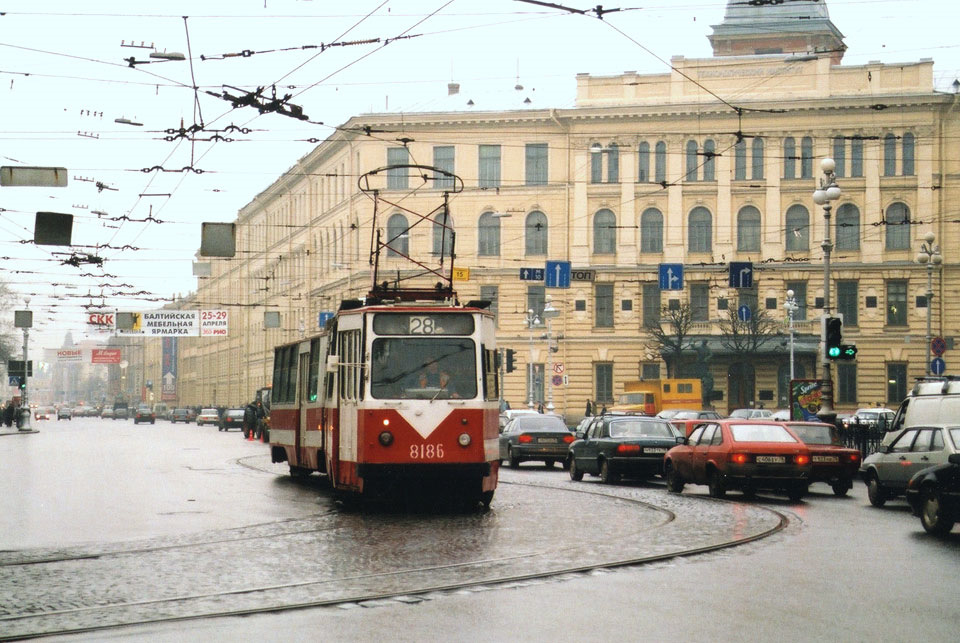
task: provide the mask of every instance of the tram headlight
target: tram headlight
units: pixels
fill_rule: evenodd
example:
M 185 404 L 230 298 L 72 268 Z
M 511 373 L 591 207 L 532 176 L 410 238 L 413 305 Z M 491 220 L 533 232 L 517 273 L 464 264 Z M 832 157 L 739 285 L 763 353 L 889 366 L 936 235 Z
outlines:
M 467 433 L 461 433 L 458 438 L 458 442 L 462 447 L 466 447 L 470 445 L 472 440 L 471 441 L 471 436 Z
M 389 431 L 382 431 L 378 437 L 379 441 L 382 446 L 386 447 L 390 446 L 393 442 L 394 438 L 393 434 Z

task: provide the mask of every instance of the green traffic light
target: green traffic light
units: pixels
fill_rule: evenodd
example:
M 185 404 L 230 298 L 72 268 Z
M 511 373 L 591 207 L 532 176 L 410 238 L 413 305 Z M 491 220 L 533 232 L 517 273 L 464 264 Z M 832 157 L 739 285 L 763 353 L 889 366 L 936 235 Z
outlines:
M 828 351 L 828 355 L 830 358 L 834 358 L 839 357 L 841 352 L 839 347 L 835 346 L 831 346 Z

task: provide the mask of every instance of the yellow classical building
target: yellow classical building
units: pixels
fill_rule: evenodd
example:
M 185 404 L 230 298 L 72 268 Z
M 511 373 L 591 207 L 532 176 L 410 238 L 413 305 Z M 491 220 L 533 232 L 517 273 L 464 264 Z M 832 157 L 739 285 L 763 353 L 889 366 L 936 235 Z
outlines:
M 795 378 L 820 377 L 818 350 L 825 278 L 823 240 L 831 239 L 830 313 L 842 313 L 844 342 L 858 346 L 856 360 L 836 362 L 833 373 L 837 409 L 896 404 L 929 364 L 927 318 L 933 335 L 946 338 L 948 365 L 960 321 L 957 262 L 948 250 L 960 243 L 956 202 L 960 192 L 960 96 L 934 91 L 932 61 L 841 66 L 843 44 L 822 3 L 810 3 L 811 18 L 799 33 L 795 21 L 777 38 L 773 13 L 733 2 L 711 39 L 717 56 L 706 59 L 673 58 L 663 75 L 578 76 L 575 108 L 361 115 L 351 118 L 238 213 L 236 257 L 212 260 L 212 272 L 182 306 L 230 310 L 230 336 L 180 340 L 178 404 L 246 403 L 256 389 L 270 382 L 273 346 L 318 332 L 320 315 L 335 311 L 341 299 L 363 296 L 371 286 L 369 252 L 374 224 L 401 254 L 429 261 L 445 243 L 432 223 L 407 227 L 442 203 L 449 180 L 413 168 L 379 172 L 381 202 L 374 222 L 373 200 L 358 189 L 359 176 L 392 164 L 436 166 L 463 178 L 463 191 L 449 195 L 457 266 L 469 269 L 469 279 L 455 283 L 461 301 L 486 298 L 495 304 L 499 347 L 515 350 L 517 369 L 505 376 L 505 398 L 514 406 L 549 400 L 571 419 L 583 413 L 587 400 L 608 405 L 630 380 L 676 374 L 673 356 L 648 331 L 683 312 L 689 322 L 678 372 L 704 377 L 719 411 L 753 405 L 785 407 L 790 357 L 785 300 L 790 289 L 795 295 Z M 746 351 L 729 334 L 741 306 L 768 323 L 762 347 Z M 832 203 L 830 224 L 812 197 L 822 175 L 820 159 L 835 158 L 840 198 Z M 523 269 L 543 269 L 547 261 L 571 262 L 570 287 L 556 288 L 520 277 Z M 932 307 L 927 309 L 927 266 L 915 261 L 927 232 L 943 250 L 943 262 L 932 270 Z M 381 278 L 410 275 L 410 265 L 399 255 L 381 260 Z M 559 312 L 547 328 L 531 323 L 529 311 L 539 320 L 547 297 Z M 752 281 L 731 280 L 731 262 L 752 266 Z

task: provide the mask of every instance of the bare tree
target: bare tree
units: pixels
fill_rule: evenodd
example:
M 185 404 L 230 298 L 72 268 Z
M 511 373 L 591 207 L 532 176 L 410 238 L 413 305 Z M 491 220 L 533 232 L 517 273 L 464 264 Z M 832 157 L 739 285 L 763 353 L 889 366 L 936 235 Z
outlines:
M 759 355 L 766 344 L 776 339 L 781 333 L 781 322 L 767 314 L 767 310 L 759 309 L 753 311 L 748 321 L 740 320 L 735 309 L 730 308 L 720 320 L 721 338 L 721 345 L 739 358 L 739 361 L 749 361 Z
M 684 349 L 689 349 L 689 337 L 693 322 L 692 307 L 687 303 L 683 303 L 678 307 L 672 308 L 665 306 L 661 308 L 661 316 L 658 323 L 645 324 L 643 329 L 654 349 L 663 356 L 667 366 L 667 377 L 678 377 Z
M 5 367 L 8 359 L 12 358 L 17 352 L 17 339 L 15 336 L 15 330 L 9 321 L 4 321 L 0 326 L 0 359 Z M 0 282 L 0 306 L 4 310 L 14 310 L 15 296 L 10 291 L 5 283 Z

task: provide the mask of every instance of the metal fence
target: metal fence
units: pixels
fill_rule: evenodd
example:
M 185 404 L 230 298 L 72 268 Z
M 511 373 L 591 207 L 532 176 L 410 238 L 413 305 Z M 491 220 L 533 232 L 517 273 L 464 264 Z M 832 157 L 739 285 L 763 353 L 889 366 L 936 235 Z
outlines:
M 852 423 L 845 426 L 841 425 L 837 428 L 839 436 L 844 445 L 850 448 L 854 448 L 859 450 L 863 459 L 879 450 L 881 442 L 886 432 L 885 429 L 872 424 L 862 424 Z

